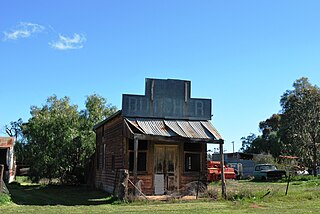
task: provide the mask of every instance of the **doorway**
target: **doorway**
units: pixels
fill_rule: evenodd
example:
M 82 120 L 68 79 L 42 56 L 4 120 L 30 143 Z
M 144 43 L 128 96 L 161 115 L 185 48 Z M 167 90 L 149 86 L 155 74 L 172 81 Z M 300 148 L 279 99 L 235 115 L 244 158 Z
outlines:
M 168 194 L 168 193 L 178 189 L 179 185 L 179 180 L 178 153 L 178 145 L 155 145 L 155 150 L 154 154 L 155 154 L 154 170 L 155 168 L 154 187 L 155 195 L 157 195 Z

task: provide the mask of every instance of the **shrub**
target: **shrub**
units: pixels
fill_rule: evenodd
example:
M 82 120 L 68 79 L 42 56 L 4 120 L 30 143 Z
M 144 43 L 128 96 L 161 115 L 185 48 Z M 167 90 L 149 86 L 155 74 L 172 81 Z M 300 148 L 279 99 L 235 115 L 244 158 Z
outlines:
M 8 194 L 2 193 L 0 193 L 0 205 L 7 204 L 11 202 L 11 198 Z
M 207 197 L 215 200 L 218 198 L 218 192 L 216 190 L 212 189 L 208 189 L 206 193 L 207 193 Z
M 239 200 L 250 199 L 255 197 L 255 196 L 251 190 L 247 189 L 240 189 L 242 190 L 237 190 L 227 191 L 227 200 L 233 200 L 231 201 Z

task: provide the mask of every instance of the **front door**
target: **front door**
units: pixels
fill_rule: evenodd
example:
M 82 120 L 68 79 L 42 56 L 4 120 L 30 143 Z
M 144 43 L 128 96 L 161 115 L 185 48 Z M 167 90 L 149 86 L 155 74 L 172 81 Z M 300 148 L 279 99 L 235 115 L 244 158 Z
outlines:
M 167 193 L 178 189 L 179 184 L 178 180 L 179 176 L 178 163 L 178 146 L 176 145 L 155 145 L 155 164 L 154 162 L 155 174 L 154 182 L 155 194 L 158 195 L 167 194 Z

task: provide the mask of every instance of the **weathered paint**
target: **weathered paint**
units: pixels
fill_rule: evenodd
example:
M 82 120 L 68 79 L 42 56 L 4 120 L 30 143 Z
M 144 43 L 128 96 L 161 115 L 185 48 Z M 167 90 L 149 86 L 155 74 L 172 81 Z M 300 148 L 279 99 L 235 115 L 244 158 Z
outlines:
M 124 94 L 122 101 L 122 112 L 123 116 L 130 117 L 160 118 L 175 119 L 202 120 L 211 120 L 211 99 L 198 99 L 190 97 L 190 90 L 191 82 L 183 80 L 174 80 L 170 79 L 166 80 L 158 79 L 146 79 L 146 90 L 145 95 L 130 95 Z
M 145 95 L 123 95 L 123 99 L 122 110 L 103 121 L 95 125 L 94 129 L 97 135 L 96 143 L 97 153 L 96 151 L 95 183 L 96 187 L 100 188 L 112 193 L 117 182 L 117 170 L 124 169 L 128 169 L 130 174 L 130 179 L 138 181 L 144 194 L 151 195 L 156 193 L 161 194 L 163 188 L 168 191 L 173 190 L 180 190 L 186 187 L 189 182 L 199 181 L 206 182 L 207 174 L 206 159 L 207 143 L 223 144 L 222 138 L 218 132 L 209 121 L 211 118 L 211 99 L 198 99 L 190 98 L 190 81 L 178 80 L 168 80 L 146 79 L 146 90 Z M 162 171 L 157 167 L 157 163 L 162 162 L 165 167 L 170 159 L 174 166 L 172 171 Z M 172 152 L 165 151 L 161 153 L 159 148 L 175 148 Z M 140 145 L 148 145 L 141 150 L 139 148 Z M 193 163 L 192 168 L 185 168 L 189 164 Z M 157 174 L 162 176 L 158 179 Z M 142 166 L 138 163 L 144 163 Z

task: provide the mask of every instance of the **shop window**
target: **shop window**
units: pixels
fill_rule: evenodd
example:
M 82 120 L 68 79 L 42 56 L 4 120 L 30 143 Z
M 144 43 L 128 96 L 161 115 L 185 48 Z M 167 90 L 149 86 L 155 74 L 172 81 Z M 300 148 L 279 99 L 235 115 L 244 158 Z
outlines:
M 137 165 L 138 163 L 137 170 L 137 171 L 142 172 L 148 171 L 147 170 L 147 159 L 148 145 L 148 141 L 143 140 L 139 140 L 138 143 L 138 158 Z M 134 165 L 134 140 L 130 139 L 129 142 L 129 171 L 133 171 Z
M 146 171 L 147 154 L 147 152 L 138 152 L 137 172 L 138 171 Z M 129 155 L 129 170 L 132 171 L 133 171 L 134 165 L 134 152 L 130 152 Z
M 200 153 L 185 153 L 185 171 L 188 172 L 195 171 L 199 171 L 200 169 Z

